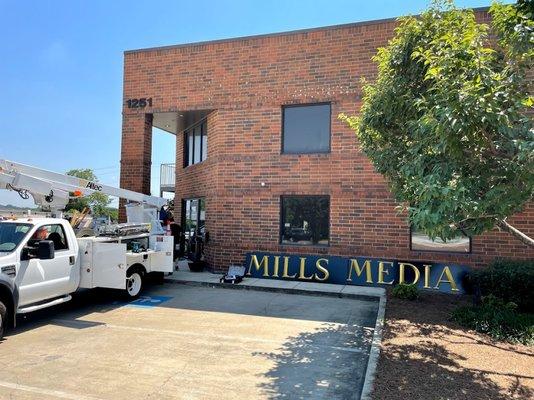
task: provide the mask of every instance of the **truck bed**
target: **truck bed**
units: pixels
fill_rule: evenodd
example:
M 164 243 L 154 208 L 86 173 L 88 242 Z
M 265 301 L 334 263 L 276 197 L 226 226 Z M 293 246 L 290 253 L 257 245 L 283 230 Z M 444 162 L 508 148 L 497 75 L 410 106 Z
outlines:
M 84 288 L 107 287 L 105 288 L 125 289 L 126 273 L 132 265 L 142 266 L 147 273 L 158 272 L 170 273 L 174 271 L 173 256 L 173 237 L 160 235 L 139 234 L 127 236 L 102 236 L 78 238 L 80 249 L 81 270 L 80 287 Z M 137 241 L 140 245 L 138 250 L 134 251 L 132 243 Z

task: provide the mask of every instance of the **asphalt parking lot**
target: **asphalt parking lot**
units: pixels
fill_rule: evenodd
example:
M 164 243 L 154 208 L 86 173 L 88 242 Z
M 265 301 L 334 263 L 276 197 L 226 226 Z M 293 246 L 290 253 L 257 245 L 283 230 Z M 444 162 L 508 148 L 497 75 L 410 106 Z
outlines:
M 107 291 L 88 291 L 78 294 L 71 302 L 59 307 L 38 312 L 20 321 L 16 330 L 9 332 L 0 345 L 0 399 L 79 399 L 83 400 L 198 399 L 360 399 L 379 301 L 189 286 L 174 284 L 151 287 L 144 293 L 147 297 L 134 304 L 123 303 L 115 293 Z

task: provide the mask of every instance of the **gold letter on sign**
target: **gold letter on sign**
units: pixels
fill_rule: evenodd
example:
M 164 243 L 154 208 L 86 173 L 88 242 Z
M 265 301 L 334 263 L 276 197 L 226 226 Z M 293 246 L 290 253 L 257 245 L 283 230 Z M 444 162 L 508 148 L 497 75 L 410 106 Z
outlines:
M 282 277 L 285 278 L 294 278 L 296 277 L 296 273 L 292 275 L 288 275 L 288 270 L 289 258 L 288 256 L 284 256 L 284 260 L 283 273 Z
M 274 268 L 272 277 L 279 277 L 278 273 L 279 269 L 279 262 L 280 256 L 275 256 L 274 259 Z
M 378 275 L 378 284 L 393 284 L 394 280 L 392 280 L 388 282 L 384 282 L 383 277 L 384 279 L 384 275 L 389 275 L 389 271 L 386 269 L 384 269 L 384 264 L 390 264 L 392 267 L 393 263 L 394 262 L 389 262 L 381 261 L 379 262 Z
M 435 289 L 439 289 L 440 284 L 443 282 L 448 282 L 451 286 L 451 290 L 454 291 L 459 291 L 448 266 L 445 266 L 435 287 Z M 444 274 L 447 278 L 446 280 L 442 280 Z
M 426 289 L 430 289 L 429 276 L 430 278 L 430 271 L 431 265 L 424 265 L 425 269 L 424 278 L 424 288 Z
M 418 269 L 415 265 L 408 263 L 400 263 L 399 266 L 399 284 L 404 283 L 405 283 L 405 266 L 409 266 L 414 272 L 415 276 L 413 282 L 410 283 L 415 285 L 418 281 L 420 277 L 420 273 Z
M 358 277 L 363 273 L 363 268 L 365 268 L 366 274 L 366 283 L 373 283 L 372 278 L 371 269 L 371 265 L 370 260 L 366 260 L 364 263 L 363 267 L 360 267 L 358 260 L 354 259 L 351 259 L 350 262 L 351 262 L 348 276 L 347 281 L 352 281 L 352 280 L 351 276 L 353 269 Z
M 328 266 L 328 259 L 321 258 L 316 261 L 316 269 L 323 273 L 324 275 L 324 277 L 320 278 L 319 277 L 317 273 L 315 273 L 315 279 L 321 281 L 326 281 L 329 277 L 329 272 L 326 266 L 322 266 L 321 263 L 323 260 Z
M 300 266 L 299 275 L 298 279 L 311 280 L 313 277 L 313 275 L 309 276 L 310 277 L 305 276 L 305 270 L 306 258 L 304 257 L 300 257 Z
M 258 260 L 256 255 L 252 255 L 251 260 L 247 274 L 247 275 L 251 275 L 251 271 L 253 266 L 254 266 L 256 270 L 260 270 L 263 266 L 264 270 L 263 275 L 265 277 L 269 277 L 268 268 L 268 256 L 264 256 L 262 259 L 261 264 Z

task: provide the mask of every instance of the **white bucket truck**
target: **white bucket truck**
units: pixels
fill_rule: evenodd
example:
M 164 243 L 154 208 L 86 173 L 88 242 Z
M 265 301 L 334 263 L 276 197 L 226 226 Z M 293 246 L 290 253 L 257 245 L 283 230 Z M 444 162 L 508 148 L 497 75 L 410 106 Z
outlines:
M 13 325 L 17 314 L 26 313 L 69 301 L 73 292 L 80 288 L 110 288 L 124 290 L 127 296 L 134 298 L 140 294 L 147 274 L 156 273 L 162 275 L 173 271 L 173 237 L 165 235 L 157 217 L 159 210 L 168 200 L 105 185 L 5 160 L 0 160 L 0 189 L 14 190 L 23 198 L 33 197 L 35 204 L 50 210 L 57 218 L 32 217 L 0 221 L 0 338 L 6 325 Z M 85 196 L 97 192 L 130 200 L 126 206 L 128 223 L 108 226 L 95 236 L 78 238 L 70 224 L 62 215 L 61 211 L 72 196 Z

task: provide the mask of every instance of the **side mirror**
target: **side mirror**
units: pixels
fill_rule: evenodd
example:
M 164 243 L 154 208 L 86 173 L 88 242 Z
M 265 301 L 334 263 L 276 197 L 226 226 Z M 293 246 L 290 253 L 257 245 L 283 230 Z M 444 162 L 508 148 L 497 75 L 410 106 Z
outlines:
M 37 251 L 38 255 L 38 258 L 44 260 L 50 259 L 54 259 L 55 255 L 55 253 L 54 242 L 50 240 L 43 240 L 38 243 L 38 247 Z

